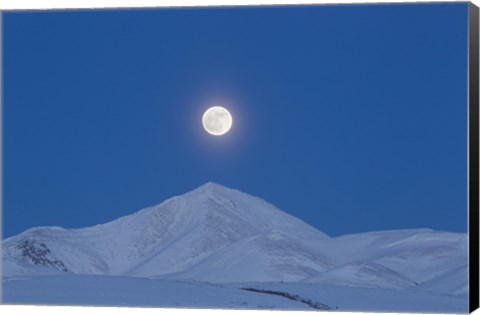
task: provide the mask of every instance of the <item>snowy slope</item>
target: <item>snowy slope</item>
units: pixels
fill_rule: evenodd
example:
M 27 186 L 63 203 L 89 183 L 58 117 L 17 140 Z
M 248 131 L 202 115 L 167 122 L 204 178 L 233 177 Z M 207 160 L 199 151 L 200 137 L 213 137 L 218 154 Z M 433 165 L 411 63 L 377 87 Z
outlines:
M 355 262 L 370 262 L 383 266 L 404 276 L 419 284 L 437 277 L 465 265 L 467 261 L 467 243 L 468 239 L 466 234 L 437 231 L 426 229 L 382 231 L 347 235 L 334 238 L 323 244 L 323 248 L 329 253 L 329 257 L 339 265 Z
M 466 265 L 461 267 L 454 270 L 448 272 L 427 282 L 423 283 L 416 288 L 417 290 L 422 291 L 440 293 L 448 295 L 466 298 L 468 297 L 468 268 Z
M 304 280 L 304 282 L 309 282 L 313 283 L 359 287 L 385 288 L 394 289 L 408 288 L 416 285 L 415 282 L 390 269 L 378 264 L 367 262 L 357 262 L 353 263 L 349 263 L 326 271 Z
M 323 254 L 320 247 L 315 252 L 309 249 L 304 245 L 309 244 L 313 247 L 314 240 L 288 236 L 278 231 L 272 231 L 271 233 L 258 235 L 244 239 L 212 255 L 200 263 L 183 272 L 169 275 L 169 278 L 184 279 L 221 283 L 229 282 L 278 281 L 298 281 L 333 267 L 328 258 Z

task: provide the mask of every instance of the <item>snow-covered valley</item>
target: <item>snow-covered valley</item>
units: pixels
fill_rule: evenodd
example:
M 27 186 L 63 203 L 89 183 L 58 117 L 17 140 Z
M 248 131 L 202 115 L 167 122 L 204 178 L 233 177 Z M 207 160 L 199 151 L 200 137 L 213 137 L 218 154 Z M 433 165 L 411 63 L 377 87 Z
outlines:
M 54 276 L 44 276 L 9 278 L 4 281 L 4 303 L 15 304 L 62 305 L 130 306 L 192 308 L 303 310 L 393 312 L 419 312 L 468 313 L 467 300 L 459 297 L 404 290 L 353 287 L 300 283 L 296 282 L 288 283 L 269 282 L 255 283 L 215 284 L 201 282 L 116 276 L 68 275 L 56 275 Z
M 3 241 L 3 302 L 17 304 L 115 305 L 218 308 L 313 309 L 317 306 L 335 310 L 454 312 L 468 312 L 467 234 L 420 229 L 382 231 L 331 237 L 259 198 L 213 183 L 208 183 L 188 193 L 171 198 L 158 205 L 147 208 L 108 223 L 79 229 L 65 229 L 58 227 L 36 227 Z

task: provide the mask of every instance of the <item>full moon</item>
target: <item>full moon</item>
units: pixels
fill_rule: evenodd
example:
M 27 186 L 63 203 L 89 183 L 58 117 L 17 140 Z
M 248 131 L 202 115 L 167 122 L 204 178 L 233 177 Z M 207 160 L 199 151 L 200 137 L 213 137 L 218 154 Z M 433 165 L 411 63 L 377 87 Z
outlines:
M 213 106 L 206 110 L 202 118 L 202 123 L 205 130 L 209 133 L 213 135 L 218 136 L 223 135 L 229 131 L 232 125 L 232 117 L 228 110 L 223 107 L 219 106 Z

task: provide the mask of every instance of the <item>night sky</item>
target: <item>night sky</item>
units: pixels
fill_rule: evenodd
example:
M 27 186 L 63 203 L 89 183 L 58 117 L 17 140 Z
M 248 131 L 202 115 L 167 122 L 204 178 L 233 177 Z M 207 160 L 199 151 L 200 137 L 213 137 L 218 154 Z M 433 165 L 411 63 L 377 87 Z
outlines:
M 332 236 L 364 231 L 427 227 L 440 230 L 467 232 L 467 59 L 468 3 L 437 4 L 341 5 L 282 7 L 27 12 L 7 13 L 3 16 L 4 178 L 3 227 L 4 238 L 36 226 L 82 227 L 110 221 L 212 181 L 260 197 Z M 231 111 L 235 123 L 229 133 L 220 137 L 209 136 L 203 129 L 200 116 L 211 105 L 223 105 Z

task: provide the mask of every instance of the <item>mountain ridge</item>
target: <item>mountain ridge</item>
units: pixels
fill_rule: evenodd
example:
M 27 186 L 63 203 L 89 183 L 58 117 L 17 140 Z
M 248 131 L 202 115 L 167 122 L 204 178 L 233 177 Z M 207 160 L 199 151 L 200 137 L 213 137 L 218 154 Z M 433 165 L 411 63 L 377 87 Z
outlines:
M 93 275 L 110 275 L 155 278 L 184 279 L 214 283 L 241 282 L 296 282 L 300 281 L 357 286 L 405 289 L 426 282 L 435 284 L 434 279 L 448 279 L 451 272 L 462 275 L 466 259 L 466 234 L 436 231 L 428 228 L 368 232 L 336 237 L 330 237 L 299 219 L 277 208 L 263 199 L 212 182 L 208 182 L 182 195 L 174 196 L 156 205 L 144 208 L 109 222 L 88 227 L 72 229 L 57 227 L 35 227 L 3 241 L 4 276 L 38 275 L 57 273 L 67 273 Z M 459 281 L 456 292 L 465 293 L 463 282 Z M 432 285 L 424 285 L 430 289 Z

